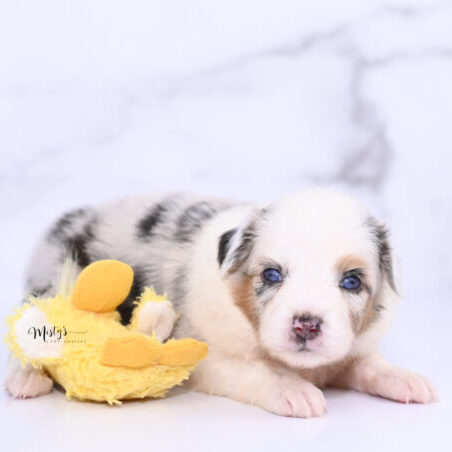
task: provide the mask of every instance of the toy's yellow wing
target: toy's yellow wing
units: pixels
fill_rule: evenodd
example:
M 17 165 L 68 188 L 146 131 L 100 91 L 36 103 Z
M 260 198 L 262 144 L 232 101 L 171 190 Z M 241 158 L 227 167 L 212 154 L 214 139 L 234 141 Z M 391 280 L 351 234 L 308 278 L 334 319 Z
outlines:
M 126 264 L 116 260 L 99 260 L 89 265 L 81 272 L 76 281 L 73 289 L 72 302 L 79 309 L 101 313 L 114 311 L 127 297 L 130 291 L 134 277 L 132 268 Z

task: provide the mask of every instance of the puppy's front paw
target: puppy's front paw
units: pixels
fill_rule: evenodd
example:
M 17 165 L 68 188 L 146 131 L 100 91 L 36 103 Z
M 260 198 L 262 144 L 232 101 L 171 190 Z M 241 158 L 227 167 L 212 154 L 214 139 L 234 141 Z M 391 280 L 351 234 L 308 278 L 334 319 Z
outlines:
M 439 400 L 435 389 L 428 379 L 420 375 L 396 368 L 390 368 L 386 370 L 378 372 L 370 381 L 368 385 L 368 392 L 372 394 L 392 400 L 404 403 L 421 403 L 425 404 Z
M 4 383 L 5 389 L 15 398 L 28 398 L 40 396 L 51 392 L 53 386 L 53 382 L 43 371 L 35 369 L 30 370 L 20 369 L 7 377 Z
M 325 398 L 322 391 L 312 384 L 304 380 L 298 380 L 287 378 L 281 378 L 280 382 L 275 388 L 271 389 L 265 398 L 264 408 L 276 414 L 284 416 L 306 418 L 323 416 L 327 411 L 327 406 Z

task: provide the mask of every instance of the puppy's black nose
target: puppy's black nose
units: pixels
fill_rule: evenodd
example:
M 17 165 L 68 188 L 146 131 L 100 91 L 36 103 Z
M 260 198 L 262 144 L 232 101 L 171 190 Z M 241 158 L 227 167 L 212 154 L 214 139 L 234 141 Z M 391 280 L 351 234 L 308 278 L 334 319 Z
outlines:
M 295 336 L 303 342 L 313 339 L 319 335 L 321 331 L 322 320 L 318 317 L 307 314 L 307 315 L 298 316 L 294 316 L 292 325 Z

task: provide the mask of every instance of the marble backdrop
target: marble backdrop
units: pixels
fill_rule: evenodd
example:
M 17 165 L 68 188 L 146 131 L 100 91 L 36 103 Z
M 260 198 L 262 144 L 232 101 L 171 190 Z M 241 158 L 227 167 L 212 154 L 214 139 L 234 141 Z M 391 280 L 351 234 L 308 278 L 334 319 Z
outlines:
M 0 7 L 0 253 L 1 318 L 21 299 L 22 275 L 34 243 L 52 219 L 67 208 L 129 194 L 168 190 L 185 190 L 263 202 L 298 189 L 319 184 L 333 185 L 356 195 L 391 225 L 400 268 L 401 288 L 408 301 L 402 306 L 417 306 L 419 315 L 410 318 L 423 327 L 444 325 L 450 302 L 452 262 L 451 228 L 452 224 L 452 2 L 422 1 L 230 1 L 177 0 L 116 2 L 80 0 L 75 2 L 3 0 Z

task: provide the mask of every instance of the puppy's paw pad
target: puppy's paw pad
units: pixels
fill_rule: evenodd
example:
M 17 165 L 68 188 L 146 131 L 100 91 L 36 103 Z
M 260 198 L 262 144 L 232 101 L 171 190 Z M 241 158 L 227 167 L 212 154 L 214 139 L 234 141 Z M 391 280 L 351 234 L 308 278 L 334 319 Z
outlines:
M 325 398 L 321 390 L 315 386 L 308 382 L 290 381 L 285 380 L 269 399 L 268 410 L 277 414 L 285 416 L 294 417 L 306 418 L 323 416 L 327 411 L 327 406 Z
M 30 371 L 20 371 L 13 374 L 8 377 L 5 382 L 5 389 L 15 398 L 31 398 L 46 394 L 52 391 L 53 381 L 41 371 L 35 370 Z
M 423 376 L 402 370 L 395 369 L 379 375 L 375 378 L 371 392 L 382 397 L 403 403 L 430 403 L 438 400 L 437 392 L 433 385 Z

